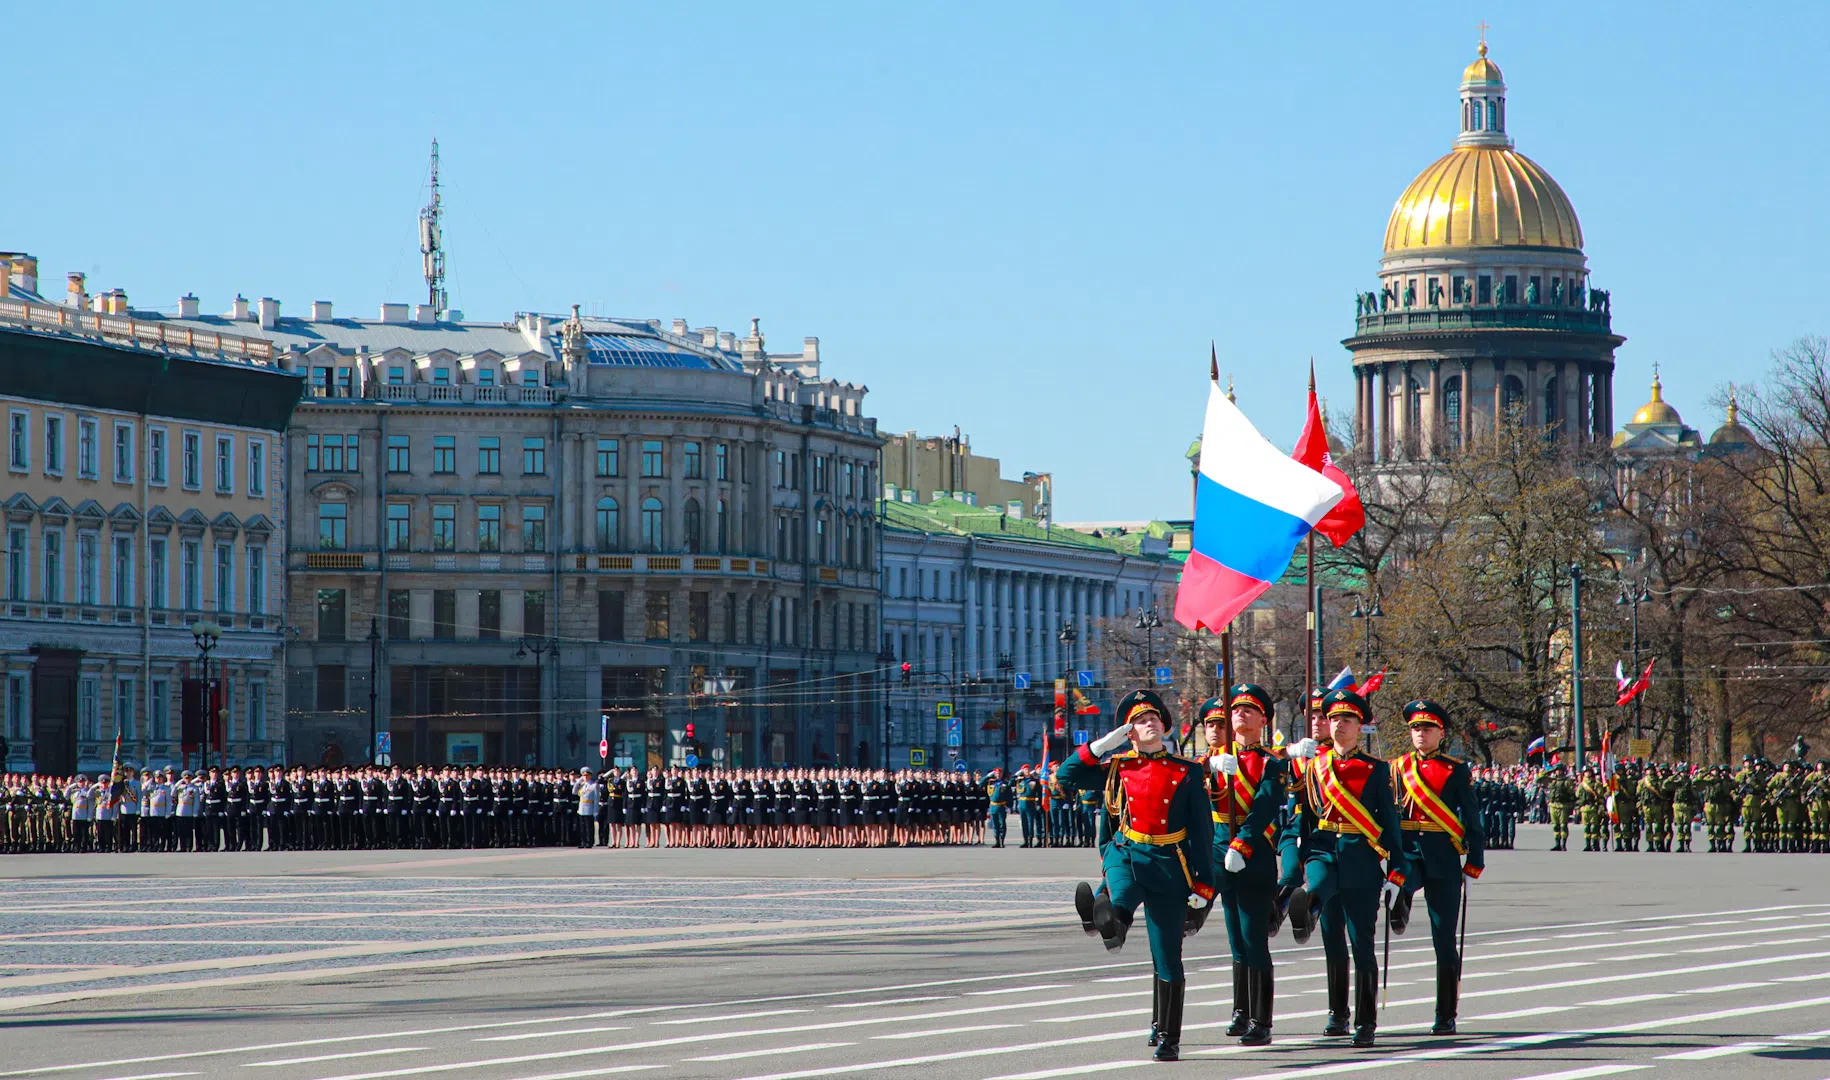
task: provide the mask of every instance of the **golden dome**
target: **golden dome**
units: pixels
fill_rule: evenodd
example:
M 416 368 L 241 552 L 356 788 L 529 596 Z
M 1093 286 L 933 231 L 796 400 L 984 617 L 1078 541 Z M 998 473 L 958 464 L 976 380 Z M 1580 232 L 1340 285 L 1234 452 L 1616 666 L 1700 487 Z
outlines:
M 1386 254 L 1413 249 L 1452 247 L 1536 247 L 1581 250 L 1581 228 L 1572 204 L 1557 183 L 1536 163 L 1513 149 L 1494 146 L 1463 146 L 1452 150 L 1418 175 L 1399 198 L 1388 221 L 1384 247 Z
M 1651 387 L 1651 400 L 1634 414 L 1631 423 L 1637 425 L 1662 424 L 1682 424 L 1678 411 L 1662 399 L 1662 386 L 1656 366 Z
M 1479 57 L 1465 69 L 1462 81 L 1464 85 L 1474 83 L 1503 83 L 1503 76 L 1498 65 L 1487 59 L 1487 45 L 1483 40 L 1478 49 Z
M 1725 423 L 1713 433 L 1709 441 L 1711 445 L 1720 447 L 1757 445 L 1757 441 L 1751 431 L 1740 422 L 1737 395 L 1731 385 Z

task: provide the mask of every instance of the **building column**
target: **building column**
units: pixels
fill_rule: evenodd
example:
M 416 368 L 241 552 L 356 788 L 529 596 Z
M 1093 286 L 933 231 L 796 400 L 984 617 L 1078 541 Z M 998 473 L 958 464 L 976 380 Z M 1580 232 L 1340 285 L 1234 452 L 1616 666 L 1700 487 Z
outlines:
M 1576 373 L 1576 421 L 1572 429 L 1577 439 L 1583 442 L 1592 442 L 1594 438 L 1590 395 L 1592 386 L 1591 367 L 1587 362 L 1579 362 L 1575 365 Z
M 1494 360 L 1493 364 L 1495 375 L 1495 379 L 1493 391 L 1493 415 L 1494 419 L 1493 430 L 1496 435 L 1504 421 L 1505 411 L 1505 389 L 1506 377 L 1504 360 Z
M 1381 362 L 1378 367 L 1378 383 L 1376 409 L 1378 430 L 1377 437 L 1377 460 L 1381 462 L 1390 460 L 1392 455 L 1392 432 L 1390 402 L 1391 364 Z
M 1543 407 L 1544 395 L 1537 360 L 1526 361 L 1525 389 L 1525 413 L 1528 428 L 1539 428 L 1544 426 L 1544 411 Z
M 1461 445 L 1466 446 L 1472 442 L 1473 363 L 1469 358 L 1461 361 L 1461 375 L 1459 399 L 1459 414 L 1458 421 Z
M 1429 366 L 1428 406 L 1425 412 L 1422 437 L 1423 443 L 1423 458 L 1428 459 L 1435 459 L 1438 455 L 1439 448 L 1437 444 L 1440 437 L 1442 381 L 1439 360 L 1432 359 Z
M 965 658 L 964 667 L 967 674 L 976 674 L 980 672 L 976 630 L 978 614 L 977 595 L 977 570 L 967 570 L 962 574 L 965 593 L 963 610 L 962 631 L 965 635 L 964 650 Z
M 1355 448 L 1363 453 L 1368 451 L 1370 447 L 1368 417 L 1368 394 L 1366 373 L 1363 367 L 1356 365 L 1354 371 L 1356 400 L 1355 405 Z
M 1413 361 L 1406 360 L 1401 364 L 1399 376 L 1401 383 L 1398 408 L 1399 412 L 1397 427 L 1399 434 L 1399 457 L 1405 460 L 1413 460 L 1419 452 L 1420 444 L 1419 433 L 1414 430 L 1412 415 L 1416 395 L 1413 386 Z

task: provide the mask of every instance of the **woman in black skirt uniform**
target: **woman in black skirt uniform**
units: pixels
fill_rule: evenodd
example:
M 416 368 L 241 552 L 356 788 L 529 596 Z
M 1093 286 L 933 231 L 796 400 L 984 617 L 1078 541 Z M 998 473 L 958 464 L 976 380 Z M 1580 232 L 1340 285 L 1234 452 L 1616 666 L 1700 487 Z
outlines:
M 708 846 L 710 839 L 709 829 L 712 822 L 711 790 L 703 772 L 694 772 L 688 784 L 689 811 L 691 830 L 689 837 L 689 846 L 701 847 Z
M 737 845 L 744 847 L 756 847 L 757 805 L 756 792 L 751 773 L 745 771 L 734 786 L 735 807 L 741 829 Z
M 662 806 L 665 798 L 664 781 L 659 770 L 652 768 L 646 771 L 643 783 L 643 816 L 644 845 L 651 847 L 660 847 L 662 835 Z
M 838 803 L 838 788 L 836 780 L 829 771 L 817 782 L 814 821 L 814 845 L 822 847 L 830 846 L 833 828 L 837 825 Z
M 784 773 L 777 778 L 774 784 L 774 826 L 771 846 L 785 846 L 790 842 L 795 798 L 794 784 L 790 776 Z
M 624 806 L 627 795 L 627 786 L 620 769 L 613 768 L 605 774 L 603 802 L 600 807 L 600 815 L 604 824 L 603 833 L 605 845 L 612 848 L 624 846 L 622 840 Z
M 687 805 L 688 801 L 685 780 L 678 770 L 668 769 L 665 774 L 665 798 L 663 804 L 662 831 L 664 844 L 669 847 L 681 845 L 684 841 L 688 817 Z
M 848 774 L 841 788 L 841 842 L 846 846 L 858 846 L 864 820 L 862 783 L 856 770 Z
M 734 828 L 736 821 L 734 791 L 728 775 L 720 770 L 711 784 L 711 812 L 710 817 L 712 844 L 719 847 L 733 847 Z

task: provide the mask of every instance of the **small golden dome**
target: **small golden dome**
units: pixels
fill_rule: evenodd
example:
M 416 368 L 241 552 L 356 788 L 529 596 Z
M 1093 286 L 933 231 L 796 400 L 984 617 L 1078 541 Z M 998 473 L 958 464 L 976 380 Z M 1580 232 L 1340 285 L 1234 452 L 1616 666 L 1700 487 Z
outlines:
M 1681 418 L 1676 409 L 1662 400 L 1662 384 L 1655 364 L 1654 376 L 1651 386 L 1651 400 L 1634 414 L 1631 423 L 1637 425 L 1662 424 L 1682 424 Z
M 1388 221 L 1384 247 L 1386 254 L 1413 249 L 1447 247 L 1536 247 L 1580 250 L 1583 242 L 1579 221 L 1571 203 L 1555 180 L 1538 164 L 1513 149 L 1494 146 L 1459 146 L 1421 172 L 1400 196 Z
M 1462 81 L 1464 85 L 1482 83 L 1499 84 L 1503 83 L 1503 76 L 1498 65 L 1487 59 L 1487 46 L 1483 39 L 1478 48 L 1479 57 L 1465 69 Z
M 1709 441 L 1710 445 L 1720 447 L 1757 445 L 1757 441 L 1751 431 L 1740 422 L 1737 396 L 1731 385 L 1725 423 L 1712 434 Z

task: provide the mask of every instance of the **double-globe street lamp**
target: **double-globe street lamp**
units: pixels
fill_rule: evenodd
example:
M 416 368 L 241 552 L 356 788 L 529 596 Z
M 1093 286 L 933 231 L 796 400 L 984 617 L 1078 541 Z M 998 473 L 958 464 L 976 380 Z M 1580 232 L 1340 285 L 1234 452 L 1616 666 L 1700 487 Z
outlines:
M 535 682 L 537 702 L 537 713 L 536 732 L 543 730 L 545 708 L 543 672 L 543 658 L 550 654 L 556 662 L 560 643 L 557 639 L 536 638 L 522 640 L 514 653 L 514 658 L 524 660 L 531 653 L 534 659 L 536 672 Z M 504 756 L 514 765 L 520 756 L 519 738 L 520 730 L 519 710 L 516 710 L 510 729 L 514 736 L 505 750 Z
M 1620 590 L 1616 601 L 1617 607 L 1631 605 L 1631 653 L 1632 675 L 1636 677 L 1639 670 L 1640 645 L 1639 622 L 1640 605 L 1651 601 L 1651 595 L 1643 579 L 1630 587 L 1624 577 L 1620 583 Z M 1636 740 L 1643 738 L 1643 694 L 1634 697 L 1634 736 Z
M 213 717 L 210 710 L 213 703 L 215 680 L 211 677 L 210 654 L 220 643 L 222 627 L 213 620 L 201 619 L 191 624 L 190 629 L 198 651 L 203 678 L 203 706 L 198 711 L 205 723 L 200 742 L 200 768 L 207 769 L 212 720 L 226 724 L 227 710 L 223 709 L 221 717 Z
M 1154 631 L 1161 628 L 1163 624 L 1155 606 L 1146 609 L 1139 608 L 1133 628 L 1146 631 L 1147 653 L 1146 672 L 1154 672 Z

